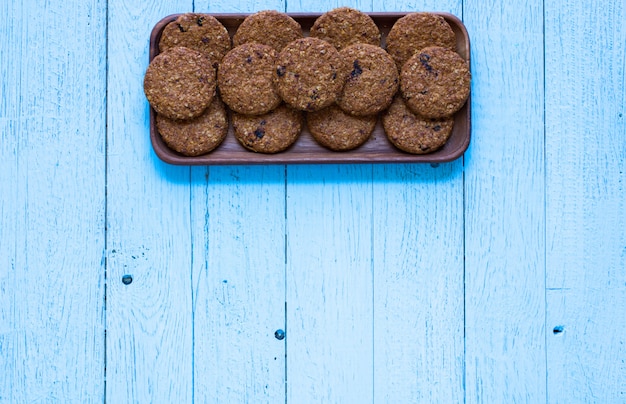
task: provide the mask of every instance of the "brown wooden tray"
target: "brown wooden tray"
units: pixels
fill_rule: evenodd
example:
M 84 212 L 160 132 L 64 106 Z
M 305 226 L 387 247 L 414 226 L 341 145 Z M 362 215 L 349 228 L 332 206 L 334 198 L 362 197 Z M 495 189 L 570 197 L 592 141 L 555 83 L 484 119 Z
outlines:
M 242 165 L 265 164 L 378 163 L 435 163 L 451 161 L 461 156 L 469 146 L 471 129 L 470 114 L 470 98 L 455 116 L 455 124 L 451 135 L 444 147 L 430 154 L 416 155 L 406 153 L 394 147 L 388 140 L 379 119 L 372 135 L 368 141 L 358 148 L 350 151 L 337 152 L 326 149 L 315 142 L 305 125 L 299 139 L 288 149 L 278 154 L 263 154 L 250 151 L 241 146 L 234 137 L 232 125 L 224 142 L 209 154 L 193 157 L 184 156 L 168 148 L 156 130 L 155 118 L 156 112 L 150 107 L 150 136 L 153 147 L 158 157 L 168 163 L 178 165 Z M 470 43 L 468 33 L 462 22 L 452 14 L 439 12 L 435 13 L 444 17 L 456 34 L 456 50 L 465 60 L 470 61 Z M 395 22 L 407 13 L 378 12 L 369 14 L 382 32 L 382 46 L 384 47 L 387 34 Z M 150 61 L 159 54 L 158 45 L 162 31 L 167 24 L 177 18 L 179 13 L 164 18 L 155 25 L 151 33 L 149 57 Z M 219 20 L 227 29 L 232 37 L 241 23 L 248 14 L 211 14 Z M 306 36 L 314 22 L 321 14 L 309 13 L 291 13 L 290 16 L 300 23 Z

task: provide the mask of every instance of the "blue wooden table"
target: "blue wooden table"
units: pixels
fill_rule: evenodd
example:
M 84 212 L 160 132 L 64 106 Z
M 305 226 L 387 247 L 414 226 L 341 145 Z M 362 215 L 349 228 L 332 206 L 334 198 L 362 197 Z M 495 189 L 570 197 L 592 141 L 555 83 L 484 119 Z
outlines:
M 166 0 L 152 2 L 89 0 L 42 1 L 0 2 L 0 63 L 0 403 L 77 402 L 141 403 L 156 402 L 423 403 L 531 403 L 626 403 L 626 5 L 623 0 L 581 1 L 432 0 L 323 2 Z M 184 11 L 248 13 L 265 9 L 318 13 L 342 5 L 369 11 L 448 11 L 460 17 L 469 31 L 472 48 L 472 141 L 463 158 L 441 165 L 398 164 L 185 167 L 166 165 L 155 156 L 149 140 L 149 110 L 142 88 L 151 29 L 163 16 Z

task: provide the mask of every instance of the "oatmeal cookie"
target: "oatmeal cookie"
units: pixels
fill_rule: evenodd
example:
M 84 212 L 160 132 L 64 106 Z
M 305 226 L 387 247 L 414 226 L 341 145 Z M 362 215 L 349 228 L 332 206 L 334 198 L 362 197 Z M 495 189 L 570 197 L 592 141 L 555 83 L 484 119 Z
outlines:
M 207 61 L 207 57 L 200 52 L 184 47 L 175 47 L 164 52 L 155 57 L 148 66 L 144 79 L 144 92 L 150 104 L 156 112 L 171 119 L 182 120 L 195 118 L 201 114 L 209 105 L 214 98 L 216 86 L 215 69 Z
M 223 57 L 231 48 L 231 39 L 227 30 L 216 18 L 209 14 L 193 13 L 186 13 L 179 16 L 176 20 L 169 23 L 163 30 L 159 44 L 159 48 L 161 52 L 171 48 L 181 46 L 197 50 L 206 54 L 210 57 L 212 63 L 216 67 Z
M 439 46 L 447 49 L 454 50 L 456 46 L 455 34 L 450 26 L 443 17 L 432 13 L 422 12 L 408 14 L 402 17 L 395 22 L 386 38 L 386 48 L 389 53 L 397 64 L 399 70 L 413 54 L 423 48 L 433 46 Z
M 468 63 L 455 52 L 441 47 L 428 47 L 415 54 L 406 62 L 401 71 L 400 88 L 408 107 L 416 114 L 429 118 L 439 118 L 449 116 L 458 111 L 464 104 L 469 96 L 471 75 L 469 70 Z
M 307 113 L 307 125 L 310 132 L 314 139 L 320 144 L 329 149 L 337 151 L 344 151 L 351 150 L 365 143 L 370 136 L 374 129 L 377 121 L 377 115 L 363 116 L 354 116 L 346 113 L 336 105 L 332 105 L 319 111 Z
M 274 73 L 278 92 L 283 100 L 296 109 L 308 111 L 316 111 L 334 103 L 340 94 L 344 84 L 347 70 L 336 48 L 327 42 L 317 38 L 307 37 L 291 42 L 280 52 Z
M 271 46 L 279 53 L 288 43 L 303 37 L 302 29 L 299 23 L 285 13 L 272 10 L 265 10 L 247 16 L 237 29 L 233 37 L 233 45 L 238 46 L 245 43 L 255 42 Z
M 347 7 L 340 7 L 327 12 L 317 18 L 310 30 L 310 36 L 324 40 L 330 43 L 340 50 L 350 45 L 358 43 L 365 43 L 380 46 L 381 34 L 377 26 L 371 17 L 361 11 Z
M 302 125 L 302 112 L 294 109 L 282 103 L 279 107 L 269 113 L 257 116 L 246 115 L 235 113 L 232 114 L 232 119 L 235 136 L 242 146 L 252 151 L 263 153 L 276 153 L 285 150 L 295 142 L 301 133 Z
M 366 44 L 355 44 L 341 50 L 340 54 L 346 64 L 352 68 L 337 103 L 341 109 L 353 115 L 361 116 L 375 114 L 387 108 L 391 103 L 398 89 L 399 76 L 395 63 L 385 50 L 377 46 Z
M 454 118 L 447 118 L 437 119 L 423 118 L 413 113 L 406 105 L 401 97 L 397 96 L 388 110 L 382 116 L 383 127 L 387 137 L 397 148 L 406 152 L 414 154 L 424 154 L 434 152 L 443 146 L 450 136 L 453 128 Z
M 233 111 L 244 114 L 257 115 L 266 113 L 280 105 L 281 99 L 275 88 L 273 78 L 277 53 L 272 47 L 256 43 L 248 43 L 236 47 L 226 54 L 219 67 L 218 74 L 218 86 L 223 100 Z
M 228 127 L 227 113 L 224 105 L 218 97 L 215 96 L 210 106 L 206 109 L 202 115 L 194 119 L 186 121 L 182 121 L 172 120 L 157 113 L 156 120 L 157 130 L 168 147 L 186 156 L 199 156 L 210 152 L 220 145 L 227 135 Z

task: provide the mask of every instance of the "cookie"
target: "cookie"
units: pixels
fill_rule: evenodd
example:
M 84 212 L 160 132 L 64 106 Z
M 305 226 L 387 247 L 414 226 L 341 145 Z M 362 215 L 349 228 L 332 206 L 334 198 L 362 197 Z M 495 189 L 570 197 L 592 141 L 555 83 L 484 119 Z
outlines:
M 388 139 L 399 149 L 412 154 L 424 154 L 433 152 L 441 148 L 450 137 L 454 123 L 454 118 L 431 119 L 427 118 L 423 118 L 413 113 L 406 105 L 401 97 L 397 96 L 388 110 L 382 116 L 383 128 Z
M 264 10 L 247 16 L 237 29 L 233 37 L 233 45 L 238 46 L 242 44 L 253 42 L 259 43 L 273 47 L 278 53 L 289 43 L 295 40 L 303 37 L 302 29 L 299 23 L 285 13 L 272 10 Z
M 341 109 L 353 115 L 362 116 L 375 114 L 387 108 L 391 103 L 398 89 L 399 77 L 395 63 L 385 50 L 377 46 L 368 44 L 355 44 L 341 50 L 340 55 L 348 65 L 352 68 L 337 103 Z
M 191 13 L 181 14 L 175 21 L 168 23 L 162 33 L 159 43 L 159 48 L 161 52 L 171 48 L 181 46 L 193 49 L 207 54 L 216 68 L 223 57 L 231 48 L 231 39 L 227 30 L 216 18 L 209 14 Z
M 216 87 L 215 69 L 207 61 L 207 56 L 197 51 L 183 47 L 175 47 L 157 55 L 148 66 L 144 79 L 144 92 L 150 104 L 156 112 L 171 119 L 182 120 L 195 118 L 201 114 L 209 105 L 213 99 Z
M 311 134 L 316 141 L 323 146 L 329 149 L 337 151 L 344 151 L 353 149 L 363 144 L 370 136 L 373 131 L 377 121 L 377 115 L 359 117 L 348 114 L 341 109 L 336 104 L 319 111 L 307 113 L 307 125 Z
M 241 145 L 250 150 L 262 153 L 276 153 L 285 150 L 296 141 L 301 132 L 302 126 L 302 113 L 283 104 L 282 104 L 274 110 L 266 114 L 258 116 L 245 115 L 236 113 L 232 113 L 232 119 L 235 137 L 239 141 Z
M 256 43 L 248 43 L 236 47 L 226 54 L 221 63 L 218 70 L 218 85 L 222 99 L 233 111 L 243 114 L 258 115 L 266 113 L 280 105 L 281 99 L 275 88 L 273 79 L 277 53 L 272 47 Z
M 380 31 L 370 16 L 358 10 L 347 7 L 340 7 L 327 12 L 317 18 L 310 30 L 310 36 L 324 40 L 332 44 L 339 50 L 356 43 L 365 43 L 380 46 L 381 36 Z
M 274 74 L 277 91 L 283 100 L 296 109 L 308 111 L 314 111 L 319 110 L 334 103 L 340 94 L 344 84 L 347 71 L 336 48 L 328 42 L 315 38 L 307 37 L 290 42 L 279 54 Z
M 438 46 L 453 50 L 456 48 L 456 39 L 453 30 L 443 17 L 431 13 L 422 12 L 407 14 L 396 21 L 392 27 L 386 38 L 386 48 L 388 52 L 397 64 L 399 70 L 413 54 L 423 48 L 433 46 Z
M 428 47 L 415 54 L 406 62 L 401 71 L 400 88 L 408 107 L 416 114 L 429 118 L 438 118 L 452 115 L 462 107 L 469 96 L 471 75 L 469 69 L 468 63 L 455 52 L 441 47 Z
M 156 119 L 157 130 L 168 147 L 186 156 L 198 156 L 208 153 L 213 150 L 222 143 L 226 136 L 228 131 L 228 120 L 225 106 L 218 97 L 214 97 L 213 101 L 203 114 L 193 120 L 183 121 L 172 120 L 161 115 L 157 114 Z

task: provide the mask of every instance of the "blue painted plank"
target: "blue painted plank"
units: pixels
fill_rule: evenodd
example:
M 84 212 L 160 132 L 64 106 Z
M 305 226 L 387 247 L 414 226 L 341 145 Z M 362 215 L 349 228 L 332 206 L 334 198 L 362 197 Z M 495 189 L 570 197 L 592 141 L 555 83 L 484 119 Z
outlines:
M 546 203 L 548 337 L 548 395 L 550 403 L 594 402 L 621 403 L 626 401 L 626 295 L 626 125 L 626 30 L 624 26 L 626 7 L 623 1 L 605 1 L 598 7 L 581 4 L 569 4 L 565 8 L 563 2 L 547 1 L 545 5 L 546 39 Z
M 624 317 L 626 306 L 626 286 L 601 289 L 591 288 L 554 289 L 547 290 L 547 352 L 547 386 L 549 403 L 624 403 L 626 399 L 626 324 Z
M 623 285 L 626 278 L 623 249 L 626 244 L 626 215 L 626 195 L 624 184 L 626 177 L 626 64 L 626 30 L 623 23 L 626 15 L 626 5 L 621 1 L 607 1 L 604 6 L 590 9 L 581 5 L 564 9 L 560 2 L 546 2 L 546 122 L 547 184 L 547 206 L 549 217 L 547 224 L 549 252 L 548 257 L 548 286 L 552 288 L 567 288 L 587 286 L 600 288 Z M 582 52 L 586 55 L 584 60 L 576 54 Z
M 285 329 L 285 214 L 284 171 L 255 167 L 211 168 L 207 177 L 193 178 L 192 221 L 193 256 L 194 364 L 194 398 L 199 402 L 284 402 L 285 388 L 285 341 L 276 339 L 275 331 Z
M 0 402 L 35 402 L 56 400 L 63 402 L 97 402 L 104 398 L 104 243 L 105 169 L 104 142 L 105 136 L 106 4 L 99 1 L 53 3 L 38 1 L 4 2 L 0 6 L 3 22 L 0 28 L 0 186 L 0 375 Z M 65 25 L 60 20 L 74 22 Z
M 466 155 L 465 193 L 466 373 L 466 402 L 544 402 L 546 398 L 545 293 L 545 220 L 544 175 L 543 12 L 541 3 L 520 4 L 512 2 L 464 0 L 463 5 L 463 20 L 472 36 L 472 143 Z
M 374 218 L 374 389 L 376 402 L 464 402 L 464 306 L 463 295 L 463 174 L 461 164 L 453 163 L 433 168 L 429 166 L 386 166 L 375 179 Z
M 190 402 L 192 395 L 192 339 L 191 258 L 192 244 L 190 228 L 190 169 L 186 167 L 173 167 L 159 161 L 152 149 L 149 138 L 149 107 L 143 92 L 143 77 L 148 64 L 148 48 L 150 32 L 155 23 L 168 14 L 192 9 L 190 1 L 166 2 L 160 4 L 117 1 L 109 3 L 108 20 L 108 121 L 107 217 L 107 352 L 106 395 L 109 402 Z M 133 282 L 127 285 L 121 281 L 126 274 L 132 276 Z
M 350 166 L 289 166 L 287 178 L 287 402 L 371 402 L 373 398 L 372 376 L 373 364 L 372 190 L 370 165 Z

